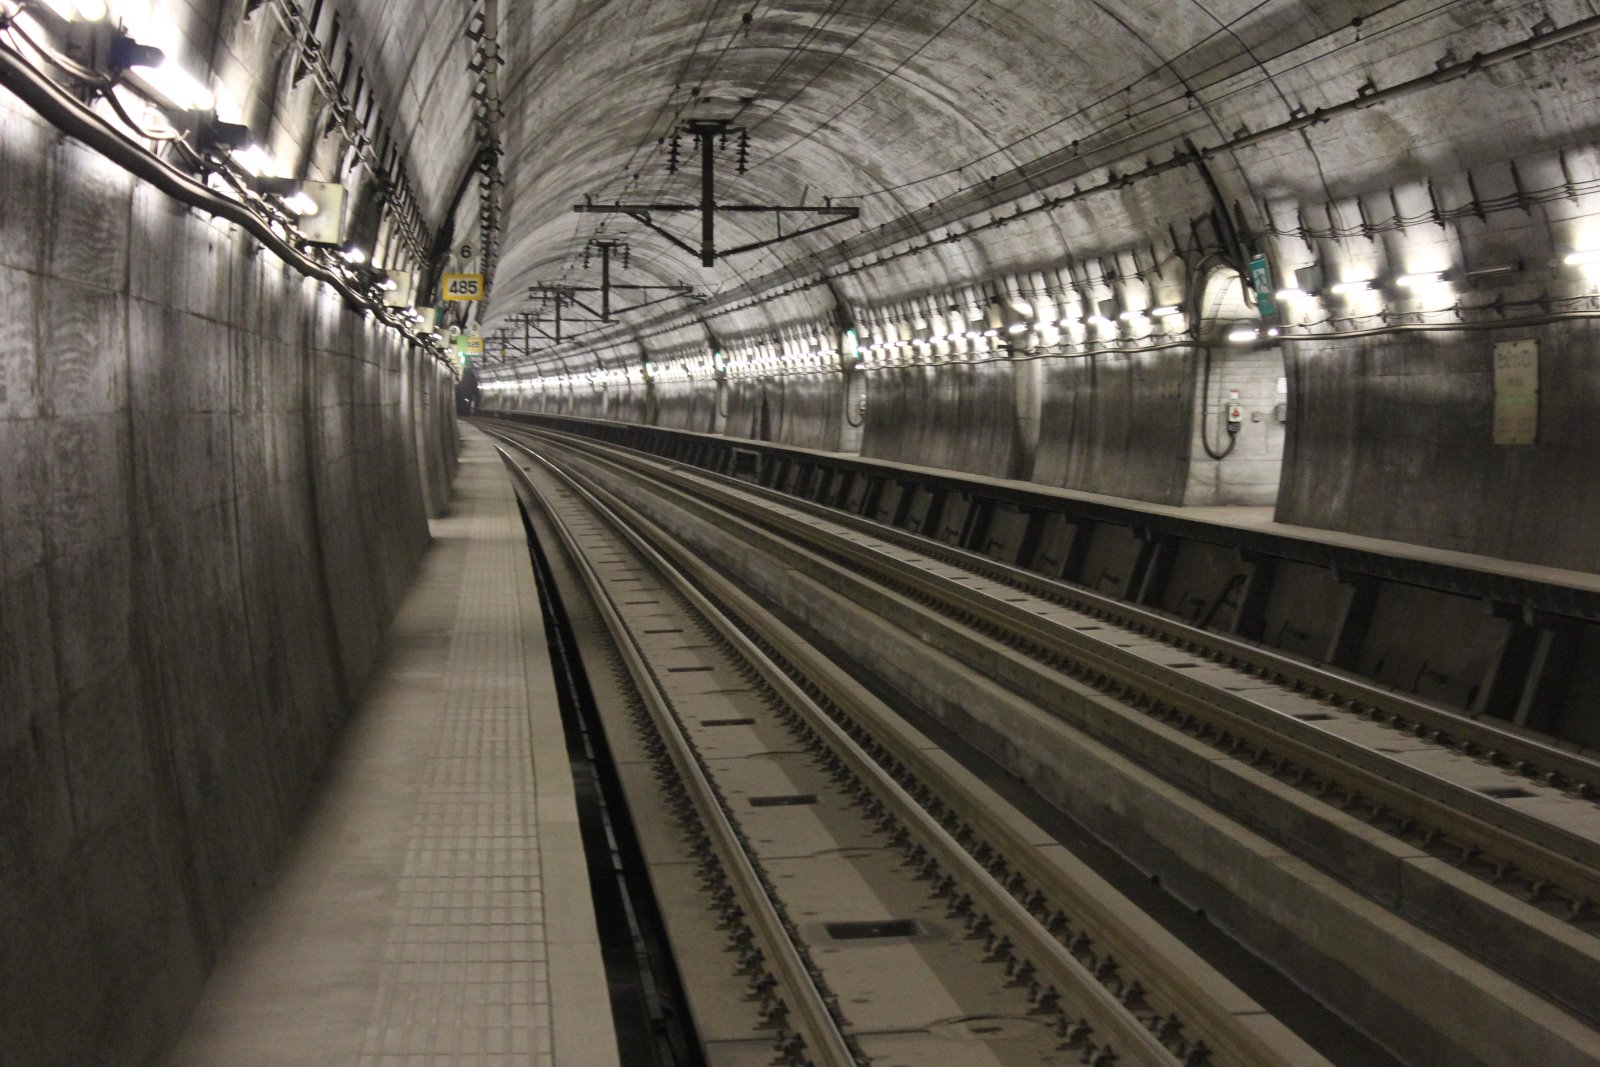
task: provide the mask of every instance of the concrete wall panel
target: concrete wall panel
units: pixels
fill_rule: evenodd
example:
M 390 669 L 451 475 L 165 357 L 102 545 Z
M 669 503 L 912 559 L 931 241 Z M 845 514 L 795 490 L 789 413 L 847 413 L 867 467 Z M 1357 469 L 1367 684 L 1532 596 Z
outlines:
M 649 415 L 647 406 L 647 420 L 656 425 L 699 432 L 711 432 L 714 425 L 716 395 L 713 385 L 708 380 L 660 382 L 653 385 L 654 405 L 653 420 Z
M 1032 479 L 1043 484 L 1165 503 L 1181 503 L 1188 476 L 1192 393 L 1195 388 L 1195 354 L 1184 349 L 1142 353 L 1106 353 L 1085 357 L 1046 358 L 1039 441 Z
M 0 1059 L 33 1065 L 154 1062 L 181 1023 L 247 894 L 269 867 L 362 681 L 427 539 L 424 496 L 441 505 L 455 450 L 448 381 L 432 362 L 344 306 L 337 295 L 288 271 L 238 231 L 175 205 L 13 107 L 0 103 L 0 146 L 7 178 L 0 189 L 0 530 L 0 886 L 0 936 L 9 964 L 0 974 Z M 20 175 L 30 202 L 15 200 Z
M 781 407 L 773 439 L 784 444 L 837 452 L 841 448 L 844 377 L 837 373 L 817 373 L 800 375 L 790 375 L 777 379 Z
M 1014 368 L 1009 362 L 997 361 L 973 365 L 952 364 L 927 367 L 888 368 L 871 373 L 867 385 L 867 411 L 861 450 L 863 456 L 999 477 L 1016 477 L 1019 454 L 1016 437 Z
M 1591 320 L 1575 320 L 1539 326 L 1541 375 L 1538 442 L 1527 445 L 1493 444 L 1492 350 L 1496 342 L 1534 336 L 1533 329 L 1419 332 L 1346 339 L 1297 339 L 1287 344 L 1291 413 L 1278 520 L 1588 571 L 1600 570 L 1600 552 L 1589 533 L 1600 523 L 1600 496 L 1587 484 L 1600 464 L 1600 442 L 1592 432 L 1600 404 L 1600 380 L 1589 358 L 1600 332 Z

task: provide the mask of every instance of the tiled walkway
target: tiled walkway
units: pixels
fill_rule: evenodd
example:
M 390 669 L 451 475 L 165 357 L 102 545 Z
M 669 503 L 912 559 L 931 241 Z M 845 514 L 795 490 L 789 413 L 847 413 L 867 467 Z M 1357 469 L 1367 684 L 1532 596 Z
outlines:
M 465 445 L 450 515 L 433 523 L 434 541 L 395 622 L 382 663 L 339 750 L 300 837 L 235 934 L 173 1059 L 179 1065 L 330 1065 L 368 1067 L 555 1064 L 603 1067 L 618 1062 L 571 782 L 532 571 L 509 478 L 486 436 L 464 427 Z

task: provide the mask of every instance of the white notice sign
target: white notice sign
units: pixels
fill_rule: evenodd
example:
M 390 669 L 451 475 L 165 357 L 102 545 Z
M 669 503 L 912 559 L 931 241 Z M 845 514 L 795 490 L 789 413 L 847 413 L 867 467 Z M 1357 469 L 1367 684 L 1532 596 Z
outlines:
M 1537 437 L 1538 410 L 1539 359 L 1538 340 L 1530 339 L 1497 343 L 1493 348 L 1494 401 L 1493 442 L 1498 445 L 1533 444 Z

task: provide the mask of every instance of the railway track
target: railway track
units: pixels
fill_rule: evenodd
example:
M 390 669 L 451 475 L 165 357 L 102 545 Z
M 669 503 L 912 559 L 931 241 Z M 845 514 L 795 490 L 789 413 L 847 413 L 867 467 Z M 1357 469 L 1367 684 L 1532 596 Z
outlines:
M 681 514 L 731 530 L 778 566 L 799 570 L 940 651 L 1070 720 L 1074 689 L 1088 689 L 1127 710 L 1112 720 L 1078 714 L 1077 726 L 1156 765 L 1193 794 L 1215 794 L 1218 757 L 1253 770 L 1247 789 L 1232 779 L 1222 806 L 1363 892 L 1592 1022 L 1600 1011 L 1600 915 L 1600 766 L 1586 755 L 1493 723 L 1481 722 L 1147 611 L 803 500 L 564 435 L 518 430 L 512 436 L 558 448 L 616 479 L 650 478 L 650 492 Z M 1581 1050 L 1585 1033 L 1558 1015 L 1538 1025 Z M 1436 861 L 1419 889 L 1416 858 Z M 1251 810 L 1267 796 L 1288 815 Z M 1405 901 L 1394 879 L 1411 879 Z
M 602 617 L 639 704 L 632 721 L 705 895 L 713 904 L 751 998 L 780 1055 L 795 1063 L 1012 1064 L 1323 1064 L 1324 1059 L 1016 814 L 813 648 L 614 495 L 564 476 L 528 451 L 505 450 L 527 500 L 543 513 Z

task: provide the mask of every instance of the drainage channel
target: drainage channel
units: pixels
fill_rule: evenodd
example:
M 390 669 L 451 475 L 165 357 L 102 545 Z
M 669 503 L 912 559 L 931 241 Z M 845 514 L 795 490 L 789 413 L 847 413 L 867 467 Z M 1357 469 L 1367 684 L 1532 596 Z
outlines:
M 558 695 L 583 844 L 621 1062 L 642 1067 L 706 1067 L 658 908 L 647 877 L 638 841 L 604 733 L 599 724 L 593 692 L 573 628 L 547 556 L 523 504 L 518 501 L 537 583 L 550 656 L 558 684 Z

